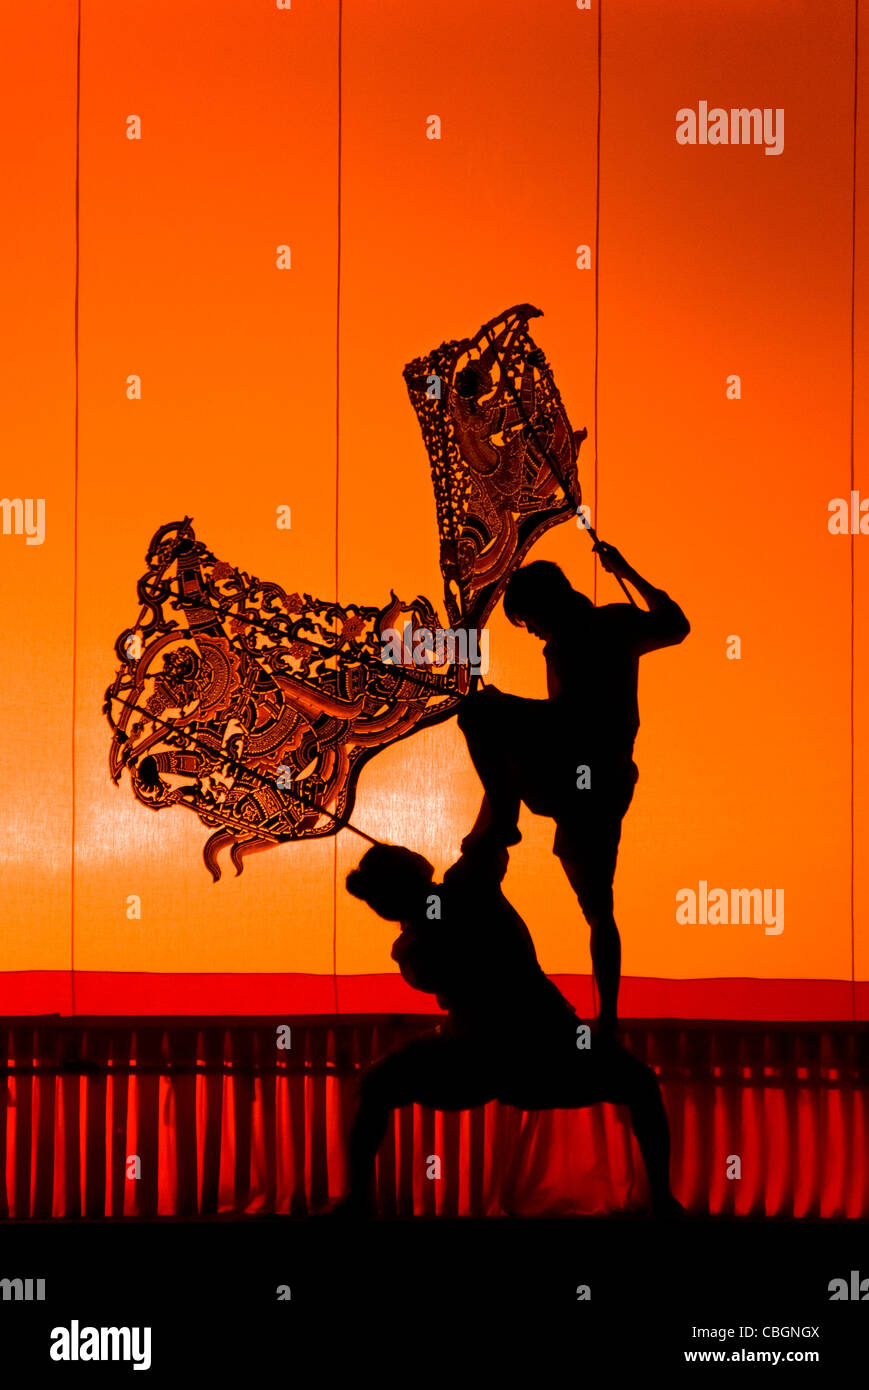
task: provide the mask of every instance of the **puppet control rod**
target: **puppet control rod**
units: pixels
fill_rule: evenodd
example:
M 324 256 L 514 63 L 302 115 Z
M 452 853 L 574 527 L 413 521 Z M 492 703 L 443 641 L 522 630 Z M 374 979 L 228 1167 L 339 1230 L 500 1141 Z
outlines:
M 593 551 L 598 552 L 601 544 L 595 530 L 585 518 L 581 510 L 577 507 L 577 515 L 580 519 L 582 525 L 589 534 L 593 542 Z M 631 604 L 636 606 L 636 601 L 632 594 L 628 588 L 626 583 L 620 575 L 617 574 L 614 576 Z
M 549 448 L 530 418 L 516 389 L 497 352 L 496 356 L 508 391 L 525 423 L 525 427 L 547 461 L 553 474 L 572 503 L 584 529 L 589 533 L 595 550 L 599 550 L 601 544 L 596 532 L 581 510 L 571 489 L 557 467 L 553 451 Z M 541 368 L 545 363 L 545 357 L 541 348 L 535 348 L 528 355 L 526 359 L 531 367 Z M 621 576 L 615 575 L 620 586 L 631 604 L 636 606 L 636 601 Z M 583 439 L 587 431 L 582 431 Z
M 160 725 L 167 730 L 167 742 L 182 742 L 187 746 L 196 748 L 200 742 L 190 733 L 181 733 L 166 721 L 135 703 L 124 699 L 119 694 L 109 695 L 109 701 L 115 701 L 127 708 L 139 713 L 152 722 Z M 307 800 L 298 793 L 290 793 L 290 798 L 308 809 L 316 811 L 333 821 L 338 829 L 347 829 L 374 845 L 383 843 L 318 804 Z M 224 753 L 223 760 L 227 765 L 245 774 L 253 780 L 272 789 L 274 785 L 270 780 L 246 764 Z M 122 735 L 125 741 L 129 737 L 116 727 L 116 735 Z M 274 838 L 276 843 L 286 843 L 276 837 L 268 836 L 268 832 L 264 832 L 268 838 Z M 213 748 L 204 750 L 213 754 Z

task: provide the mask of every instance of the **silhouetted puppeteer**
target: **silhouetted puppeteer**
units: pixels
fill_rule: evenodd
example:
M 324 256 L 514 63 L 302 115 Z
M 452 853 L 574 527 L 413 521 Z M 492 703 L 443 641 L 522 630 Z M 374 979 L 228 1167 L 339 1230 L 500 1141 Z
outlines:
M 561 569 L 550 562 L 532 562 L 512 575 L 503 602 L 508 619 L 544 641 L 548 696 L 545 700 L 517 698 L 490 687 L 466 700 L 457 718 L 486 793 L 475 825 L 463 843 L 463 849 L 482 842 L 503 848 L 519 842 L 518 817 L 521 803 L 556 822 L 554 847 L 590 928 L 592 964 L 600 996 L 600 1024 L 607 1031 L 616 1028 L 622 949 L 614 915 L 613 889 L 622 820 L 632 800 L 639 773 L 632 754 L 639 727 L 638 674 L 640 656 L 682 642 L 690 629 L 685 613 L 671 597 L 638 574 L 616 548 L 599 541 L 594 547 L 606 569 L 635 587 L 649 608 L 623 603 L 597 606 L 573 588 Z
M 372 1065 L 361 1079 L 359 1109 L 350 1135 L 350 1179 L 348 1195 L 336 1210 L 347 1215 L 367 1214 L 375 1158 L 392 1110 L 415 1102 L 441 1110 L 464 1110 L 495 1100 L 525 1110 L 584 1107 L 604 1101 L 626 1105 L 646 1168 L 654 1212 L 668 1217 L 683 1212 L 669 1188 L 670 1136 L 659 1086 L 653 1071 L 613 1041 L 590 1037 L 570 1005 L 540 968 L 528 928 L 500 890 L 509 856 L 486 841 L 471 846 L 436 885 L 430 862 L 400 846 L 374 846 L 347 879 L 347 888 L 385 919 L 402 923 L 391 952 L 411 987 L 435 994 L 448 1020 Z
M 126 770 L 136 799 L 154 811 L 177 805 L 194 811 L 213 832 L 204 849 L 204 861 L 217 881 L 220 849 L 228 848 L 238 874 L 245 855 L 287 841 L 331 835 L 349 821 L 361 768 L 379 750 L 454 713 L 477 680 L 466 664 L 400 666 L 383 660 L 383 633 L 388 629 L 435 630 L 443 627 L 431 603 L 421 596 L 405 604 L 393 594 L 383 607 L 330 602 L 263 580 L 214 556 L 185 519 L 159 527 L 147 549 L 147 570 L 138 583 L 139 616 L 115 642 L 120 667 L 106 695 L 105 711 L 113 730 L 109 771 L 116 784 Z M 409 364 L 403 372 L 430 457 L 436 501 L 447 614 L 453 630 L 482 628 L 514 569 L 540 534 L 574 514 L 581 498 L 575 463 L 585 431 L 572 432 L 546 359 L 529 334 L 527 321 L 541 311 L 521 304 L 486 324 L 472 339 L 450 342 Z

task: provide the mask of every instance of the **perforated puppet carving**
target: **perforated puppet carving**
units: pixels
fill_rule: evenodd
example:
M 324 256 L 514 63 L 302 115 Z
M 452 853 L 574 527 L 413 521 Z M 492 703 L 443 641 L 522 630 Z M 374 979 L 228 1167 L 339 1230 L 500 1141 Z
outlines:
M 105 711 L 113 730 L 109 769 L 116 784 L 126 770 L 137 800 L 154 810 L 178 805 L 193 810 L 212 831 L 202 855 L 215 880 L 220 878 L 218 853 L 228 847 L 238 874 L 245 855 L 285 841 L 331 835 L 349 820 L 361 767 L 382 748 L 452 714 L 477 680 L 466 662 L 436 664 L 441 653 L 427 652 L 424 664 L 399 665 L 385 656 L 384 633 L 410 625 L 409 648 L 417 631 L 442 627 L 431 603 L 421 596 L 405 604 L 392 593 L 384 607 L 331 603 L 256 577 L 212 555 L 187 518 L 160 527 L 147 549 L 147 570 L 138 583 L 139 617 L 115 643 L 120 667 L 106 695 Z M 532 306 L 517 306 L 484 326 L 473 339 L 446 343 L 405 367 L 404 375 L 432 465 L 447 613 L 453 631 L 482 628 L 514 569 L 542 531 L 573 514 L 580 500 L 576 454 L 586 431 L 572 432 L 546 360 L 527 332 Z

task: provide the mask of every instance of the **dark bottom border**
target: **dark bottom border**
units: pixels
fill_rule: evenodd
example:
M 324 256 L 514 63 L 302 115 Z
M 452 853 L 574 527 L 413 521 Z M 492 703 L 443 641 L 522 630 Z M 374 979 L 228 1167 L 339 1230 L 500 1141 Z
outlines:
M 341 1385 L 341 1352 L 373 1369 L 397 1351 L 417 1354 L 404 1368 L 413 1385 L 424 1366 L 442 1383 L 472 1351 L 484 1357 L 490 1371 L 521 1348 L 539 1357 L 536 1384 L 550 1384 L 552 1334 L 563 1330 L 573 1341 L 572 1362 L 578 1377 L 593 1359 L 615 1373 L 620 1386 L 625 1370 L 668 1373 L 686 1365 L 685 1351 L 736 1350 L 820 1351 L 812 1384 L 830 1384 L 864 1343 L 867 1302 L 830 1302 L 829 1282 L 857 1270 L 867 1277 L 867 1225 L 701 1220 L 672 1225 L 628 1217 L 547 1221 L 382 1221 L 350 1226 L 321 1219 L 132 1222 L 6 1223 L 3 1227 L 3 1274 L 46 1278 L 46 1303 L 3 1303 L 5 1356 L 63 1380 L 77 1373 L 93 1382 L 101 1367 L 52 1363 L 48 1355 L 52 1328 L 70 1323 L 152 1327 L 152 1384 L 169 1385 L 179 1370 L 215 1371 L 214 1385 L 231 1386 L 247 1372 L 308 1373 L 328 1366 L 327 1384 Z M 763 1335 L 763 1328 L 818 1329 L 819 1336 Z M 735 1329 L 732 1339 L 698 1335 L 695 1329 Z M 363 1324 L 364 1343 L 343 1336 Z M 704 1383 L 704 1367 L 693 1364 L 689 1374 Z M 289 1301 L 276 1297 L 281 1285 L 290 1288 Z M 107 1374 L 129 1374 L 128 1365 Z M 577 1298 L 583 1284 L 591 1298 Z

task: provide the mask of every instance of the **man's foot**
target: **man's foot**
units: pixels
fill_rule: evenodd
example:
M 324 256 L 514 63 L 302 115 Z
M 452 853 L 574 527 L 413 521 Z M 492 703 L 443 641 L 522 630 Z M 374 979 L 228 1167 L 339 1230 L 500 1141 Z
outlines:
M 497 851 L 519 843 L 522 837 L 517 825 L 506 827 L 491 824 L 483 829 L 479 830 L 474 829 L 461 841 L 461 854 L 477 849 Z
M 658 1220 L 680 1220 L 689 1216 L 686 1210 L 670 1192 L 665 1197 L 652 1201 L 651 1216 Z
M 369 1220 L 374 1214 L 370 1205 L 350 1198 L 344 1198 L 332 1204 L 324 1210 L 312 1214 L 318 1219 L 341 1220 Z
M 619 1040 L 619 1021 L 617 1017 L 602 1014 L 596 1021 L 594 1027 L 594 1034 L 598 1040 L 604 1043 L 617 1044 Z

